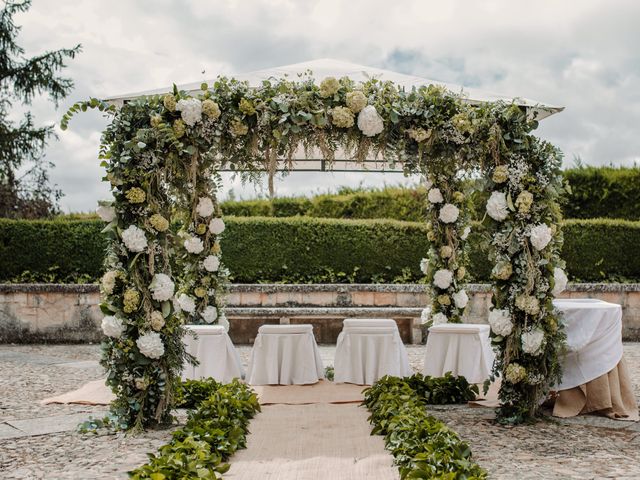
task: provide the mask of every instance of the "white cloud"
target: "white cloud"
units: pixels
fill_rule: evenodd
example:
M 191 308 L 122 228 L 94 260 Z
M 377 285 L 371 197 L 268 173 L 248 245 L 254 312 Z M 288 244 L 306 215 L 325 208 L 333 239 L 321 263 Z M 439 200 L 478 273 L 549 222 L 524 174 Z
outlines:
M 630 164 L 640 158 L 640 140 L 636 132 L 640 119 L 640 57 L 636 50 L 640 42 L 640 3 L 630 0 L 584 0 L 578 3 L 548 0 L 526 3 L 506 0 L 430 2 L 416 0 L 399 2 L 319 0 L 305 2 L 290 0 L 182 2 L 163 0 L 92 2 L 36 0 L 30 11 L 16 19 L 23 27 L 21 41 L 29 55 L 82 42 L 83 53 L 70 63 L 66 73 L 76 81 L 76 90 L 62 107 L 89 96 L 103 96 L 210 78 L 222 73 L 239 72 L 319 58 L 330 57 L 422 75 L 426 77 L 566 106 L 566 111 L 543 121 L 538 133 L 564 150 L 568 165 L 575 154 L 590 164 Z M 106 123 L 96 114 L 84 114 L 73 119 L 70 131 L 61 133 L 59 142 L 52 143 L 47 155 L 57 166 L 51 175 L 67 194 L 62 203 L 66 210 L 92 210 L 94 202 L 108 191 L 99 181 L 102 175 L 96 159 L 99 133 Z M 310 185 L 324 192 L 333 185 L 397 183 L 401 176 L 372 174 L 298 174 L 277 183 L 279 194 L 308 193 Z M 32 108 L 39 122 L 57 122 L 62 113 L 41 99 Z M 240 187 L 236 181 L 232 187 L 247 197 L 254 188 Z

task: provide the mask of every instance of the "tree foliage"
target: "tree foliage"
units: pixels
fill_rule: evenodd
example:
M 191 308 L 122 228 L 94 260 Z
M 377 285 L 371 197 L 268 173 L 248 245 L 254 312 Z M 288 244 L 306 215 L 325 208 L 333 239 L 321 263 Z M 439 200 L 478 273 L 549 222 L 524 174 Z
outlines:
M 28 106 L 37 95 L 47 95 L 56 105 L 69 94 L 73 87 L 72 80 L 59 75 L 67 59 L 73 59 L 82 47 L 78 45 L 72 48 L 50 51 L 31 57 L 25 56 L 25 49 L 16 43 L 21 27 L 15 24 L 14 15 L 28 11 L 31 4 L 30 0 L 19 2 L 9 0 L 4 3 L 4 7 L 0 12 L 0 216 L 12 218 L 35 218 L 49 216 L 56 212 L 61 192 L 49 185 L 48 169 L 53 165 L 43 157 L 48 142 L 55 134 L 53 125 L 37 126 L 32 114 L 28 111 L 19 122 L 11 119 L 11 110 L 15 105 Z

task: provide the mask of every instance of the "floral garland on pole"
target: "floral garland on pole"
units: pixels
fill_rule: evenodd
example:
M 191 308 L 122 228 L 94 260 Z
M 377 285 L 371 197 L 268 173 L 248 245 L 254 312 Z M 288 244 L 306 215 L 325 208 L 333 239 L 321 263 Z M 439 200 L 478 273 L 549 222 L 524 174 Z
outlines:
M 100 208 L 111 239 L 108 271 L 103 282 L 106 342 L 103 364 L 109 372 L 108 382 L 117 396 L 114 408 L 126 428 L 140 428 L 167 420 L 173 404 L 172 392 L 187 355 L 182 344 L 185 323 L 224 323 L 224 293 L 228 275 L 220 259 L 220 238 L 225 228 L 215 196 L 221 185 L 218 172 L 223 165 L 253 179 L 259 171 L 269 171 L 270 185 L 279 161 L 290 165 L 297 150 L 319 151 L 329 163 L 338 149 L 357 162 L 378 156 L 390 163 L 401 163 L 406 174 L 422 174 L 428 183 L 430 203 L 428 233 L 432 246 L 423 267 L 432 293 L 432 322 L 460 322 L 469 298 L 461 284 L 465 278 L 465 242 L 469 233 L 468 192 L 462 191 L 462 172 L 479 173 L 526 164 L 532 175 L 495 190 L 529 212 L 514 215 L 523 231 L 513 229 L 511 220 L 497 224 L 494 242 L 497 262 L 515 258 L 514 276 L 496 274 L 495 310 L 507 310 L 514 328 L 497 336 L 493 321 L 494 342 L 499 351 L 495 374 L 506 374 L 502 397 L 506 411 L 512 407 L 530 417 L 548 382 L 558 379 L 563 330 L 551 310 L 549 288 L 554 288 L 553 271 L 562 265 L 557 255 L 561 234 L 552 231 L 553 241 L 543 252 L 529 252 L 545 234 L 542 224 L 551 229 L 559 220 L 558 196 L 562 193 L 554 176 L 558 166 L 556 150 L 529 134 L 535 126 L 515 104 L 497 103 L 471 105 L 440 87 L 430 86 L 407 91 L 390 82 L 372 79 L 362 83 L 328 77 L 317 85 L 310 74 L 295 80 L 269 79 L 257 87 L 222 77 L 195 96 L 175 89 L 172 94 L 139 98 L 124 104 L 119 110 L 97 99 L 77 103 L 64 115 L 61 126 L 64 130 L 73 114 L 93 107 L 114 116 L 102 137 L 101 155 L 115 198 L 114 206 Z M 527 383 L 515 382 L 516 364 L 527 370 Z M 542 331 L 541 354 L 526 353 Z M 534 296 L 547 313 L 532 313 Z M 524 260 L 531 268 L 521 277 Z

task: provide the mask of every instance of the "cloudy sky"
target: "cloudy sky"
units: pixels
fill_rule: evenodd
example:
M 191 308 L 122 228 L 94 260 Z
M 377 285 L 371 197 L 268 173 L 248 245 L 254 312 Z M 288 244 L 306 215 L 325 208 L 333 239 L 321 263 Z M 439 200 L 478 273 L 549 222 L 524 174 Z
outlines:
M 296 0 L 176 1 L 164 0 L 34 0 L 30 11 L 15 18 L 23 28 L 20 40 L 29 55 L 81 43 L 84 50 L 65 71 L 75 82 L 76 90 L 58 110 L 41 98 L 32 107 L 38 121 L 56 123 L 67 105 L 90 96 L 101 97 L 208 79 L 218 76 L 329 57 L 511 95 L 531 98 L 550 104 L 567 106 L 565 111 L 543 121 L 538 134 L 559 146 L 565 152 L 565 165 L 571 166 L 578 155 L 586 164 L 630 165 L 640 160 L 640 2 L 636 0 L 583 0 L 576 2 L 505 0 L 452 0 L 435 2 L 424 0 Z M 59 141 L 51 143 L 47 156 L 56 164 L 51 177 L 66 193 L 61 205 L 65 211 L 92 211 L 97 199 L 109 196 L 96 157 L 100 133 L 106 122 L 98 113 L 86 113 L 74 119 L 68 132 L 60 132 Z M 339 185 L 379 185 L 407 181 L 397 174 L 297 174 L 276 183 L 279 196 L 324 191 Z M 228 181 L 236 196 L 247 198 L 264 192 L 264 187 L 243 186 L 232 180 Z

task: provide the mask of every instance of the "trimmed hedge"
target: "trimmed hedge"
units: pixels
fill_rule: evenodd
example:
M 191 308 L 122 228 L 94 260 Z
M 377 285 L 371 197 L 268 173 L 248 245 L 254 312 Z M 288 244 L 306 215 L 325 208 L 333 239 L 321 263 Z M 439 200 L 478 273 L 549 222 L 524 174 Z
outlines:
M 426 191 L 423 187 L 412 188 L 391 187 L 379 190 L 350 191 L 346 193 L 317 195 L 311 198 L 301 197 L 275 198 L 272 203 L 268 200 L 228 201 L 220 204 L 225 215 L 246 216 L 263 216 L 286 217 L 295 215 L 328 218 L 363 219 L 383 218 L 407 221 L 422 221 L 426 216 Z M 571 185 L 572 193 L 563 207 L 563 213 L 566 218 L 615 218 L 633 220 L 640 220 L 640 168 L 582 167 L 564 171 L 564 175 Z M 474 209 L 477 220 L 483 217 L 488 193 L 476 192 L 473 196 Z
M 300 283 L 369 283 L 388 282 L 405 283 L 419 281 L 422 277 L 419 267 L 420 260 L 429 250 L 424 224 L 389 220 L 348 220 L 307 218 L 229 217 L 222 241 L 223 260 L 231 272 L 232 281 L 239 283 L 277 282 Z M 47 221 L 0 220 L 0 281 L 55 282 L 90 282 L 100 277 L 106 241 L 101 234 L 102 222 L 89 220 Z M 569 275 L 575 281 L 640 281 L 640 256 L 634 253 L 640 243 L 640 222 L 601 220 L 569 220 L 564 223 L 565 243 L 563 253 Z M 487 281 L 491 266 L 483 249 L 476 224 L 470 239 L 470 274 L 473 281 Z

